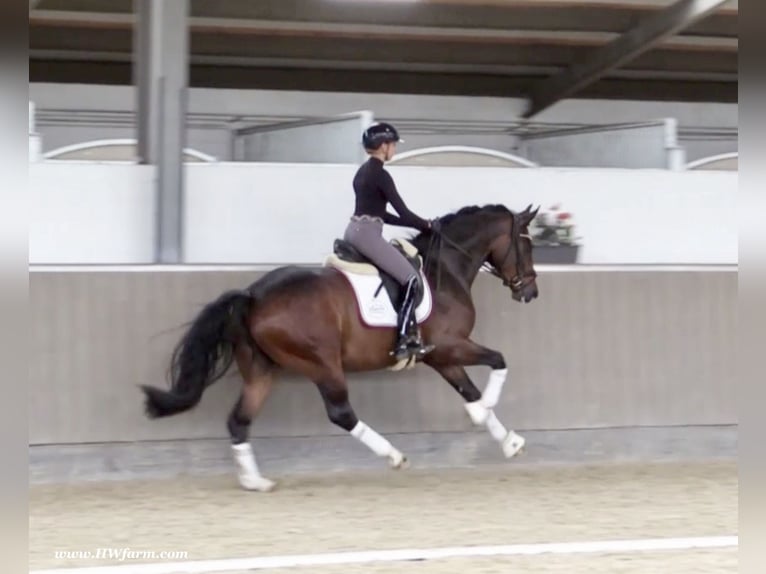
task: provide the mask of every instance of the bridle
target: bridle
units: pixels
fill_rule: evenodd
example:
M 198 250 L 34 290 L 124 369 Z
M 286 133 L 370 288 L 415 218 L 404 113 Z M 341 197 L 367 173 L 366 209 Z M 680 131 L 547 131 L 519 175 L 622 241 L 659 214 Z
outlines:
M 482 269 L 487 265 L 486 270 L 493 275 L 501 279 L 505 287 L 509 287 L 513 291 L 521 289 L 524 283 L 525 279 L 531 280 L 536 278 L 536 273 L 533 271 L 524 273 L 521 268 L 521 261 L 519 241 L 523 238 L 533 240 L 530 234 L 520 233 L 520 227 L 517 214 L 513 213 L 511 218 L 510 240 L 506 253 L 500 265 L 501 270 L 504 266 L 513 250 L 515 258 L 515 275 L 509 280 L 504 277 L 502 273 L 497 267 L 486 262 L 482 263 Z
M 512 213 L 509 232 L 510 240 L 508 248 L 500 265 L 501 270 L 513 251 L 515 258 L 515 274 L 509 281 L 496 266 L 484 260 L 480 268 L 501 279 L 504 286 L 510 288 L 513 293 L 522 288 L 524 281 L 536 278 L 536 273 L 533 271 L 525 274 L 521 269 L 519 241 L 523 238 L 531 240 L 531 235 L 520 233 L 520 227 L 517 214 Z M 433 245 L 437 236 L 439 240 L 437 261 L 440 261 L 441 243 L 445 242 L 466 256 L 472 258 L 471 254 L 444 234 L 442 230 L 434 231 L 426 258 L 426 265 L 433 250 Z M 437 265 L 437 293 L 439 289 L 441 265 Z

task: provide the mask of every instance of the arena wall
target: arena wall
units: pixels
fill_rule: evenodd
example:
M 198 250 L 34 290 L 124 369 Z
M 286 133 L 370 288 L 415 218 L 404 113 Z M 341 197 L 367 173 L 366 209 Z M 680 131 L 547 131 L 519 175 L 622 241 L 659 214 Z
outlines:
M 511 301 L 509 294 L 493 277 L 481 273 L 473 289 L 479 317 L 474 339 L 505 353 L 510 375 L 497 413 L 516 429 L 593 429 L 623 427 L 664 427 L 737 424 L 734 389 L 736 368 L 737 278 L 736 267 L 675 269 L 550 267 L 540 269 L 540 299 L 526 306 Z M 144 419 L 138 383 L 162 385 L 172 346 L 198 310 L 225 289 L 246 286 L 265 272 L 260 268 L 194 268 L 182 267 L 32 268 L 30 274 L 29 445 L 201 439 L 227 437 L 225 419 L 238 394 L 237 378 L 227 378 L 210 388 L 195 411 L 159 422 Z M 429 368 L 421 366 L 404 373 L 384 372 L 350 376 L 351 400 L 359 415 L 383 433 L 459 432 L 471 429 L 457 394 Z M 251 431 L 256 437 L 296 437 L 337 435 L 342 432 L 328 421 L 315 386 L 289 376 L 279 384 Z M 478 384 L 483 388 L 488 369 L 470 368 Z

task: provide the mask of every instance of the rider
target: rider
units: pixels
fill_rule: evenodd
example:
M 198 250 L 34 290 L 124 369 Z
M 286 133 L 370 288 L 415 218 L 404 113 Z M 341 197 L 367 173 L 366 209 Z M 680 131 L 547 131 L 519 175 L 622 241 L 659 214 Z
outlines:
M 432 223 L 418 216 L 409 210 L 398 193 L 392 177 L 384 167 L 384 163 L 394 156 L 397 142 L 402 141 L 393 125 L 381 122 L 371 126 L 363 133 L 362 144 L 370 157 L 358 170 L 353 180 L 353 185 L 356 197 L 354 213 L 344 235 L 344 240 L 352 244 L 358 251 L 396 279 L 405 289 L 398 311 L 398 340 L 391 354 L 398 360 L 406 359 L 410 354 L 423 355 L 432 350 L 432 346 L 423 346 L 414 316 L 414 302 L 418 280 L 416 271 L 401 253 L 383 238 L 382 233 L 384 223 L 396 226 L 411 227 L 423 231 L 432 229 Z M 388 213 L 386 207 L 389 202 L 399 215 Z

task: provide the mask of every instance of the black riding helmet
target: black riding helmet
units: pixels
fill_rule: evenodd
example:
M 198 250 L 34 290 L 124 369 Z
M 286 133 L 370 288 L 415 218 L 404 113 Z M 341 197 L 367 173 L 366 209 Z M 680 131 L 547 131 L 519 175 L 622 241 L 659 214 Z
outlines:
M 403 142 L 394 126 L 384 122 L 380 122 L 372 125 L 365 130 L 362 136 L 362 142 L 365 149 L 374 150 L 378 149 L 383 143 L 392 142 Z

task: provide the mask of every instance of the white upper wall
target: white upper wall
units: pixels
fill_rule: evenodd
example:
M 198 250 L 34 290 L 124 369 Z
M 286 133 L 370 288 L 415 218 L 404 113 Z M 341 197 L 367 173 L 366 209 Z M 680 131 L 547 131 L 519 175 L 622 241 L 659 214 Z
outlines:
M 30 164 L 29 175 L 30 217 L 29 228 L 29 262 L 50 264 L 153 263 L 156 235 L 155 212 L 155 170 L 154 166 L 84 162 L 56 162 L 52 163 Z
M 575 235 L 580 238 L 579 262 L 587 264 L 736 264 L 738 259 L 737 172 L 673 172 L 665 170 L 472 168 L 390 166 L 398 187 L 410 208 L 423 217 L 436 217 L 470 204 L 503 203 L 514 209 L 523 209 L 529 202 L 547 209 L 556 204 L 574 215 Z M 190 263 L 321 263 L 330 252 L 335 238 L 341 237 L 353 210 L 353 165 L 307 164 L 234 163 L 187 165 L 183 216 L 185 262 Z M 30 224 L 29 255 L 31 264 L 70 263 L 152 263 L 155 240 L 154 167 L 86 162 L 44 162 L 30 165 L 30 192 L 34 217 Z M 386 236 L 411 235 L 412 230 L 387 226 Z

